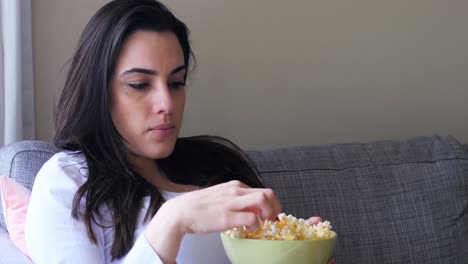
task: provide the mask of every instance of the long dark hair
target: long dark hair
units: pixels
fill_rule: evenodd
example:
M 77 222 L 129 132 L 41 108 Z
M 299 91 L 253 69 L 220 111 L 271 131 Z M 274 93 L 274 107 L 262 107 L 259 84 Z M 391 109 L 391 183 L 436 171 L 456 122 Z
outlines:
M 150 206 L 145 219 L 153 217 L 164 201 L 160 192 L 140 175 L 127 160 L 127 150 L 111 119 L 110 108 L 110 83 L 118 56 L 127 37 L 136 30 L 150 30 L 158 32 L 171 32 L 175 34 L 183 50 L 185 65 L 190 65 L 192 54 L 188 37 L 189 31 L 185 24 L 178 19 L 162 4 L 155 0 L 114 0 L 102 7 L 91 19 L 83 31 L 69 69 L 61 96 L 54 114 L 55 128 L 54 144 L 58 147 L 65 150 L 77 151 L 85 156 L 88 173 L 86 182 L 76 192 L 73 202 L 72 216 L 85 222 L 89 238 L 94 243 L 98 243 L 92 227 L 92 222 L 102 226 L 103 218 L 100 209 L 104 205 L 110 209 L 115 234 L 111 251 L 112 259 L 118 259 L 125 255 L 132 247 L 138 212 L 142 209 L 143 198 L 148 195 L 151 199 Z M 226 139 L 212 136 L 177 138 L 173 153 L 167 158 L 155 161 L 170 179 L 175 183 L 196 185 L 205 187 L 235 179 L 239 180 L 252 187 L 262 187 L 256 168 L 245 153 L 233 143 Z M 86 199 L 85 207 L 80 210 L 80 200 Z

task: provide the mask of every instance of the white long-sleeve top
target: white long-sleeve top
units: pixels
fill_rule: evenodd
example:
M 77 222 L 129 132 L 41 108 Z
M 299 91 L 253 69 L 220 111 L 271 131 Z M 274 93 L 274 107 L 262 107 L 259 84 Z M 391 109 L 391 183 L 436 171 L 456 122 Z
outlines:
M 157 264 L 163 263 L 145 238 L 143 233 L 150 220 L 144 222 L 144 217 L 148 209 L 150 200 L 148 196 L 144 200 L 143 207 L 139 214 L 137 225 L 135 232 L 133 246 L 126 256 L 112 261 L 110 252 L 113 241 L 114 230 L 113 226 L 101 227 L 93 222 L 92 227 L 97 239 L 97 245 L 92 243 L 88 237 L 84 222 L 72 218 L 71 214 L 73 197 L 80 186 L 85 183 L 88 173 L 84 156 L 80 154 L 65 152 L 59 152 L 43 165 L 36 178 L 33 188 L 27 216 L 25 233 L 27 245 L 33 262 L 37 264 L 53 264 L 58 263 L 75 264 L 129 264 L 134 263 Z M 177 264 L 207 264 L 214 263 L 219 264 L 230 263 L 223 248 L 219 233 L 213 233 L 205 235 L 185 235 L 182 241 L 177 258 Z M 170 199 L 183 193 L 162 192 L 165 198 Z M 102 213 L 105 219 L 111 219 L 109 210 L 103 207 Z M 84 197 L 81 202 L 82 207 L 85 203 Z

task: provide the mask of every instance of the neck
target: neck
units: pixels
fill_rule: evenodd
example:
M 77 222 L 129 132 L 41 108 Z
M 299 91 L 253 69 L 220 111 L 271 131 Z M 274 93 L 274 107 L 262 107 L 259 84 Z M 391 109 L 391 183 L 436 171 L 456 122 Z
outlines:
M 129 158 L 129 160 L 134 167 L 137 172 L 151 184 L 157 188 L 161 190 L 172 192 L 187 192 L 192 191 L 198 189 L 198 187 L 189 185 L 178 184 L 171 181 L 164 172 L 160 169 L 155 160 L 137 156 L 132 154 Z

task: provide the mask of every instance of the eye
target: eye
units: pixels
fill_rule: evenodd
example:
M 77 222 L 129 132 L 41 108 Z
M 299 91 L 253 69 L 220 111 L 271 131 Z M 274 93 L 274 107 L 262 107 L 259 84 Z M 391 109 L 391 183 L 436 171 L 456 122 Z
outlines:
M 128 86 L 135 89 L 140 90 L 142 90 L 149 86 L 149 83 L 129 83 Z
M 168 85 L 171 90 L 176 90 L 185 86 L 185 82 L 170 82 Z

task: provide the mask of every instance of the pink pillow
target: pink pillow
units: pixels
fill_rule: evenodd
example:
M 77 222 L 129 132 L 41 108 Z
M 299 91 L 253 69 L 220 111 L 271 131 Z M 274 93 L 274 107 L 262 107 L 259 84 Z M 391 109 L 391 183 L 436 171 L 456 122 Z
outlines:
M 0 190 L 3 212 L 8 232 L 12 241 L 23 253 L 29 257 L 29 252 L 26 245 L 25 234 L 25 226 L 26 218 L 31 192 L 26 188 L 9 177 L 4 176 L 0 176 Z

